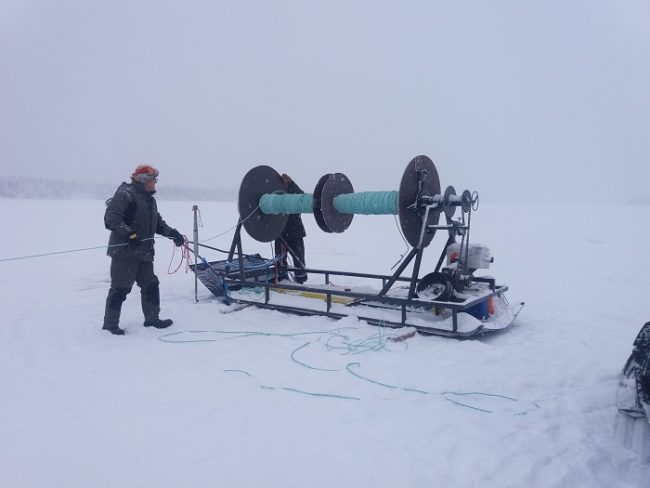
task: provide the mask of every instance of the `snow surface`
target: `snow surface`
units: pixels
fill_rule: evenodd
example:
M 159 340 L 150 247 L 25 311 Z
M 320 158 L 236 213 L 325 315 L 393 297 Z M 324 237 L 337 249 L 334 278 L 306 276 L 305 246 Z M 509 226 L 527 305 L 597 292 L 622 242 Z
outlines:
M 5 487 L 276 487 L 609 487 L 650 486 L 647 455 L 639 450 L 647 440 L 629 442 L 631 424 L 615 410 L 617 378 L 641 325 L 648 319 L 647 280 L 650 207 L 615 205 L 483 205 L 472 217 L 472 238 L 489 246 L 496 261 L 487 272 L 510 286 L 509 301 L 528 303 L 512 327 L 497 335 L 466 341 L 417 335 L 402 342 L 390 343 L 380 329 L 351 318 L 300 317 L 251 308 L 231 313 L 199 283 L 199 303 L 194 302 L 194 274 L 166 274 L 174 246 L 163 238 L 157 242 L 156 270 L 161 281 L 163 316 L 175 319 L 174 327 L 164 330 L 143 329 L 137 288 L 127 299 L 123 314 L 124 338 L 100 331 L 109 277 L 109 259 L 101 249 L 0 263 L 0 486 Z M 109 234 L 103 227 L 104 201 L 0 200 L 5 232 L 0 244 L 0 259 L 105 245 Z M 318 229 L 311 216 L 304 216 L 308 266 L 385 274 L 406 249 L 391 216 L 357 216 L 346 234 L 328 236 Z M 237 223 L 236 203 L 201 203 L 201 240 L 220 233 Z M 158 202 L 166 222 L 191 236 L 192 202 Z M 445 238 L 437 235 L 425 254 L 423 271 L 434 267 Z M 270 246 L 244 238 L 245 250 L 270 256 Z M 206 243 L 223 249 L 229 247 L 232 231 Z M 203 253 L 211 260 L 223 257 L 211 251 Z

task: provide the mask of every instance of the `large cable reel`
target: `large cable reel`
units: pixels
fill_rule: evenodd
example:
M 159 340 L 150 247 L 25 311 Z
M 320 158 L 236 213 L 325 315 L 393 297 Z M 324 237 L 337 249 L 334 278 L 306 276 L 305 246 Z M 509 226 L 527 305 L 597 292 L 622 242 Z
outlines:
M 338 233 L 343 232 L 351 225 L 354 215 L 398 215 L 401 229 L 407 242 L 414 247 L 427 247 L 434 237 L 441 212 L 445 211 L 448 218 L 452 217 L 456 206 L 461 206 L 464 211 L 469 211 L 472 201 L 472 195 L 467 190 L 458 198 L 453 187 L 448 187 L 444 195 L 440 194 L 440 183 L 437 170 L 432 160 L 421 154 L 411 160 L 403 173 L 398 191 L 386 192 L 377 191 L 355 193 L 352 183 L 343 173 L 329 173 L 320 178 L 312 194 L 297 195 L 284 193 L 286 189 L 280 174 L 269 166 L 264 165 L 253 168 L 244 177 L 240 186 L 238 206 L 241 222 L 250 236 L 261 242 L 269 242 L 278 238 L 286 225 L 289 214 L 313 213 L 320 228 L 326 232 Z

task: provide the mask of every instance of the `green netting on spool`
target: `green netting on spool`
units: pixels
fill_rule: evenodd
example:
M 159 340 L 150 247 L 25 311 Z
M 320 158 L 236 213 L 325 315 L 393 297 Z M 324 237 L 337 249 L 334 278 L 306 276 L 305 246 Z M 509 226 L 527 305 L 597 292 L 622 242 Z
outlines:
M 264 194 L 260 199 L 259 206 L 262 213 L 271 215 L 286 214 L 292 214 L 313 213 L 313 194 Z
M 398 191 L 377 191 L 375 192 L 366 192 L 352 193 L 339 195 L 334 198 L 334 206 L 337 211 L 341 213 L 368 215 L 398 215 Z

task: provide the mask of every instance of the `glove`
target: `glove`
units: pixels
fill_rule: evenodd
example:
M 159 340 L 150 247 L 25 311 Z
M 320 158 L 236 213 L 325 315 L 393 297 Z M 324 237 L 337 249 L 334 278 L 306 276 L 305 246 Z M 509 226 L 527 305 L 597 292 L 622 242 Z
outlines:
M 285 174 L 282 174 L 281 177 L 285 184 L 287 185 L 291 184 L 293 180 L 292 179 L 289 175 Z
M 171 229 L 173 230 L 170 232 L 169 236 L 173 241 L 176 246 L 179 247 L 183 245 L 185 241 L 185 239 L 180 233 L 180 232 L 175 229 Z
M 142 242 L 138 236 L 135 232 L 132 232 L 128 237 L 128 247 L 135 247 L 139 246 Z

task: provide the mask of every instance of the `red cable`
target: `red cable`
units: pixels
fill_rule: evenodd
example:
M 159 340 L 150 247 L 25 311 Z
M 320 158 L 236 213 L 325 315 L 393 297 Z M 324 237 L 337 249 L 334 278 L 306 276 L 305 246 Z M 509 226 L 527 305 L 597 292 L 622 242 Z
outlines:
M 178 266 L 174 271 L 170 271 L 174 258 L 176 249 L 176 245 L 174 245 L 172 256 L 168 268 L 168 274 L 174 274 L 179 270 L 182 265 L 184 260 L 186 264 L 186 268 L 185 272 L 188 273 L 190 269 L 190 253 L 187 236 L 182 235 L 184 241 L 181 247 L 181 258 Z

